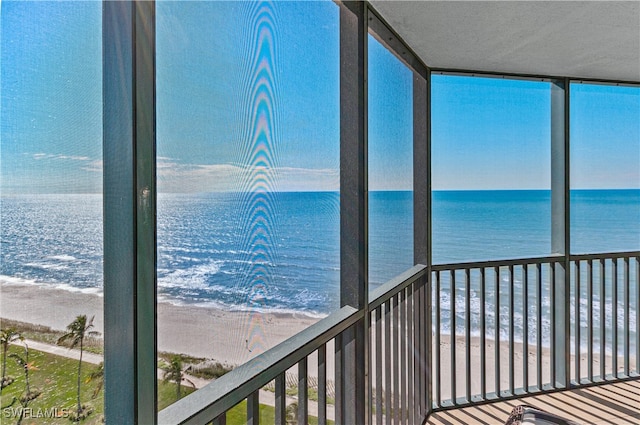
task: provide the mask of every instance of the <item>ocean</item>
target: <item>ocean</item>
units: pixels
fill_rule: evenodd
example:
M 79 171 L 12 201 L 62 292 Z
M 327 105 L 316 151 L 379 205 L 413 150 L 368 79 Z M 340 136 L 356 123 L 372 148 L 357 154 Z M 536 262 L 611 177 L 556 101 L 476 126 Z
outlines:
M 219 193 L 207 194 L 159 194 L 158 199 L 158 300 L 178 304 L 204 306 L 240 311 L 295 312 L 321 318 L 339 307 L 340 254 L 339 249 L 339 194 L 332 192 L 260 194 Z M 102 202 L 101 195 L 7 195 L 0 199 L 0 279 L 3 283 L 50 286 L 70 291 L 102 294 Z M 543 256 L 550 254 L 550 191 L 436 191 L 433 195 L 433 262 L 438 263 Z M 577 190 L 571 194 L 572 227 L 571 244 L 573 253 L 590 253 L 640 250 L 640 190 Z M 371 192 L 369 197 L 370 283 L 372 289 L 413 265 L 413 218 L 412 192 Z M 448 300 L 442 299 L 443 318 L 448 317 Z

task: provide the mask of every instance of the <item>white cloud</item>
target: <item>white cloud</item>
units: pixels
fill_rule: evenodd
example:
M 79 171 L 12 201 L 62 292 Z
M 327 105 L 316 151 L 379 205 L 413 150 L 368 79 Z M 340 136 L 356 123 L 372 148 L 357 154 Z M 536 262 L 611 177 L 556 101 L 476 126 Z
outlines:
M 38 160 L 46 159 L 61 160 L 86 161 L 91 161 L 91 158 L 85 156 L 65 155 L 59 154 L 55 154 L 37 153 L 32 155 L 33 159 Z
M 91 172 L 95 172 L 102 173 L 103 169 L 103 161 L 101 160 L 94 160 L 80 168 L 83 170 Z
M 158 192 L 206 192 L 263 190 L 276 191 L 336 191 L 339 187 L 339 170 L 325 169 L 311 169 L 288 167 L 251 167 L 228 164 L 184 164 L 168 161 L 157 161 Z
M 335 169 L 314 169 L 290 167 L 258 167 L 230 164 L 185 164 L 173 158 L 165 157 L 157 157 L 156 166 L 159 192 L 187 193 L 192 192 L 229 192 L 262 190 L 273 191 L 337 191 L 339 187 L 339 171 Z M 30 154 L 34 160 L 60 160 L 77 162 L 80 170 L 95 173 L 103 173 L 103 160 L 83 156 L 43 153 Z

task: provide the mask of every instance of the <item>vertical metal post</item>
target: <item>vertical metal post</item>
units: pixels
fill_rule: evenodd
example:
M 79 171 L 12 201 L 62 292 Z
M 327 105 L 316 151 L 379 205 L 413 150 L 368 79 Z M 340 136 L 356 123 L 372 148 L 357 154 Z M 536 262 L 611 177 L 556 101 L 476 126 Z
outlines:
M 450 351 L 450 377 L 451 399 L 453 405 L 457 405 L 457 388 L 456 390 L 457 376 L 456 369 L 457 361 L 456 346 L 457 348 L 456 329 L 456 270 L 451 268 L 450 273 L 450 328 L 451 330 L 449 347 Z
M 542 307 L 542 267 L 541 263 L 537 263 L 536 266 L 536 326 L 536 368 L 537 390 L 543 390 L 542 373 Z
M 556 276 L 557 274 L 557 267 L 561 267 L 554 261 L 550 266 L 551 266 L 550 298 L 550 339 L 551 343 L 550 348 L 550 365 L 549 367 L 551 388 L 557 388 L 556 383 L 556 362 L 554 361 L 557 352 L 555 344 L 557 332 L 556 325 L 556 312 L 554 307 L 556 304 L 555 299 L 557 280 Z
M 570 205 L 569 158 L 569 79 L 553 81 L 551 87 L 551 198 L 552 220 L 551 233 L 552 253 L 564 256 L 554 267 L 555 281 L 554 306 L 553 304 L 555 322 L 551 325 L 555 327 L 554 356 L 555 381 L 551 384 L 559 388 L 565 387 L 569 384 L 570 340 L 570 224 L 569 209 Z
M 600 380 L 606 380 L 606 288 L 605 284 L 606 280 L 606 260 L 602 257 L 599 261 L 599 303 L 600 307 L 599 311 L 600 325 L 599 323 L 600 330 L 599 334 L 600 344 Z
M 617 365 L 618 355 L 618 316 L 617 312 L 618 308 L 618 259 L 612 258 L 611 264 L 612 274 L 611 289 L 612 295 L 611 302 L 612 346 L 612 374 L 614 379 L 618 377 L 618 369 Z
M 423 354 L 425 358 L 415 360 L 425 363 L 426 380 L 425 393 L 420 395 L 420 400 L 424 400 L 424 406 L 422 410 L 426 416 L 430 415 L 433 406 L 432 385 L 432 368 L 433 364 L 432 353 L 432 319 L 431 256 L 431 187 L 430 140 L 430 95 L 429 72 L 428 69 L 425 76 L 415 70 L 413 74 L 413 191 L 414 203 L 413 207 L 414 245 L 414 263 L 427 266 L 424 278 L 424 289 L 426 293 L 425 314 L 426 322 L 423 327 L 415 326 L 414 330 L 423 329 L 425 333 L 425 340 L 426 350 Z
M 105 415 L 107 423 L 130 424 L 153 424 L 157 423 L 156 388 L 156 228 L 155 147 L 155 3 L 143 1 L 122 2 L 106 0 L 103 4 L 103 73 L 104 247 Z
M 481 399 L 486 400 L 486 312 L 486 282 L 485 269 L 483 266 L 480 270 L 480 290 L 479 288 L 480 296 L 480 361 Z
M 308 425 L 308 361 L 305 356 L 298 364 L 298 409 L 297 416 L 298 420 L 297 423 L 301 425 Z
M 433 348 L 435 360 L 435 376 L 436 388 L 432 398 L 435 399 L 435 405 L 440 407 L 442 398 L 442 393 L 441 389 L 442 385 L 441 358 L 441 336 L 442 332 L 441 325 L 441 305 L 439 301 L 441 294 L 441 271 L 435 271 L 429 279 L 434 280 L 435 286 L 435 297 L 438 301 L 435 306 L 435 343 Z
M 382 306 L 378 306 L 375 310 L 375 356 L 376 360 L 375 367 L 376 382 L 375 389 L 376 393 L 375 400 L 376 425 L 382 425 L 383 413 L 382 403 L 383 397 L 383 385 L 382 358 L 383 360 L 382 351 L 383 342 L 382 337 Z M 373 410 L 373 404 L 368 408 Z
M 466 401 L 470 403 L 471 401 L 471 377 L 472 373 L 471 370 L 472 366 L 471 361 L 471 317 L 470 305 L 471 295 L 471 271 L 468 267 L 465 271 L 465 364 L 466 372 L 465 391 Z M 456 343 L 454 340 L 452 343 Z
M 630 328 L 629 330 L 630 315 L 630 260 L 628 256 L 623 259 L 624 269 L 623 275 L 624 282 L 623 291 L 624 325 L 624 341 L 623 345 L 624 353 L 624 373 L 625 377 L 629 377 L 630 370 L 629 368 L 630 364 L 629 359 L 630 361 Z
M 495 393 L 498 398 L 501 397 L 501 384 L 500 373 L 501 369 L 500 358 L 500 326 L 501 328 L 500 319 L 500 269 L 496 266 L 494 269 L 494 295 L 495 299 L 494 312 L 494 330 L 495 334 L 494 339 L 494 363 Z
M 640 376 L 640 257 L 635 257 L 635 303 L 636 321 L 635 336 L 636 334 L 635 342 L 636 362 L 635 373 Z
M 523 382 L 523 389 L 527 394 L 529 391 L 529 371 L 528 366 L 529 360 L 528 356 L 529 350 L 529 318 L 528 313 L 530 300 L 529 299 L 529 264 L 523 264 L 523 277 L 522 281 L 523 287 L 522 303 L 523 327 Z
M 260 420 L 259 403 L 259 391 L 255 391 L 247 397 L 247 402 L 246 406 L 247 412 L 246 425 L 259 425 Z
M 575 349 L 574 358 L 574 379 L 576 384 L 580 384 L 582 371 L 581 373 L 581 317 L 580 312 L 581 306 L 580 302 L 581 282 L 581 269 L 579 261 L 575 261 L 573 269 L 574 271 L 574 291 L 575 295 L 574 332 L 574 345 Z
M 326 348 L 325 344 L 318 349 L 318 403 L 317 401 L 318 409 L 318 425 L 326 425 L 327 421 L 327 377 L 326 371 L 327 367 Z M 282 412 L 286 411 L 283 407 Z
M 392 405 L 392 392 L 393 388 L 392 381 L 392 363 L 395 359 L 392 358 L 391 323 L 391 301 L 389 300 L 384 303 L 384 366 L 384 404 L 385 408 L 384 412 L 385 422 L 386 425 L 391 425 L 393 416 Z
M 366 386 L 368 369 L 367 360 L 368 323 L 370 319 L 368 312 L 368 227 L 367 206 L 368 202 L 367 137 L 367 41 L 368 31 L 366 2 L 345 1 L 340 6 L 340 203 L 341 288 L 340 292 L 341 306 L 349 305 L 365 311 L 364 318 L 343 334 L 341 339 L 341 374 L 343 387 L 340 393 L 343 398 L 341 411 L 336 410 L 336 424 L 360 423 L 366 416 Z
M 509 337 L 508 335 L 509 343 L 509 358 L 508 362 L 509 368 L 509 394 L 514 396 L 514 377 L 515 361 L 514 338 L 514 320 L 515 304 L 514 285 L 515 287 L 514 278 L 514 266 L 510 265 L 508 268 L 509 278 L 509 322 L 508 327 Z
M 392 320 L 392 358 L 393 362 L 392 367 L 386 367 L 390 369 L 392 374 L 393 385 L 389 382 L 389 387 L 392 387 L 393 407 L 392 409 L 393 415 L 390 415 L 387 411 L 387 417 L 393 418 L 394 423 L 398 423 L 400 410 L 399 399 L 400 395 L 399 378 L 400 374 L 399 341 L 399 307 L 398 300 L 399 296 L 398 294 L 391 298 Z M 391 341 L 389 341 L 387 345 L 391 345 Z
M 414 255 L 414 263 L 429 266 L 431 253 L 430 247 L 431 237 L 431 207 L 430 142 L 429 125 L 430 95 L 429 90 L 430 86 L 424 76 L 414 71 L 413 76 L 413 175 Z
M 407 343 L 407 336 L 406 332 L 407 330 L 406 309 L 407 305 L 406 298 L 406 289 L 404 289 L 399 293 L 400 323 L 399 335 L 400 343 L 400 378 L 400 400 L 399 423 L 403 424 L 407 422 Z
M 587 361 L 588 373 L 588 381 L 593 383 L 593 342 L 594 336 L 593 317 L 594 313 L 593 304 L 594 299 L 593 290 L 593 264 L 592 260 L 587 260 L 587 298 L 588 302 L 587 323 L 588 344 L 587 347 L 588 357 Z
M 275 382 L 275 425 L 284 425 L 286 422 L 286 380 L 285 373 L 281 373 L 276 377 Z M 320 398 L 319 400 L 318 406 L 321 410 Z M 319 390 L 319 397 L 324 396 Z M 322 423 L 320 416 L 319 418 L 319 423 Z M 319 384 L 322 382 L 319 376 Z M 324 395 L 326 400 L 326 393 L 325 395 Z

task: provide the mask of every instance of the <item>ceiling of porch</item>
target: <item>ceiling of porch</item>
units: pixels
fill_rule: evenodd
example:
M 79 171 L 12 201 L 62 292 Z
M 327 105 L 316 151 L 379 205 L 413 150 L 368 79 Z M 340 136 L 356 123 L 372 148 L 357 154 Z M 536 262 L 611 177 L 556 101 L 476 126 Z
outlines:
M 640 82 L 640 1 L 412 1 L 372 0 L 371 4 L 428 66 L 438 68 L 569 77 L 591 79 L 601 79 Z

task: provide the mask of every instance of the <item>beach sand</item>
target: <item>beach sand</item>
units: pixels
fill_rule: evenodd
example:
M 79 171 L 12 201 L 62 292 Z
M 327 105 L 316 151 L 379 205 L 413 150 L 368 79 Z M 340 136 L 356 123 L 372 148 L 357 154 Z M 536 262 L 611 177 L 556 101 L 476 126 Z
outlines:
M 306 328 L 319 320 L 302 314 L 289 314 L 233 312 L 207 307 L 181 306 L 160 302 L 158 306 L 158 350 L 214 359 L 232 366 L 241 364 Z M 0 317 L 43 325 L 62 330 L 79 314 L 94 315 L 95 330 L 103 333 L 102 300 L 101 296 L 31 285 L 4 284 L 0 281 Z M 450 337 L 445 335 L 441 337 L 440 352 L 440 364 L 436 369 L 434 353 L 434 373 L 439 368 L 442 384 L 434 386 L 434 398 L 439 393 L 442 400 L 451 398 L 452 369 Z M 456 365 L 455 380 L 457 397 L 464 397 L 466 393 L 466 349 L 464 337 L 457 336 L 456 341 Z M 481 376 L 480 338 L 472 336 L 470 350 L 471 394 L 480 394 L 482 380 Z M 486 339 L 485 380 L 487 393 L 495 391 L 495 341 Z M 509 345 L 501 341 L 500 348 L 500 388 L 503 392 L 509 389 Z M 522 387 L 523 382 L 523 344 L 514 343 L 514 388 Z M 528 358 L 529 372 L 529 385 L 537 385 L 537 362 L 534 346 L 530 345 Z M 548 348 L 542 348 L 542 384 L 550 382 L 550 353 Z M 327 346 L 328 374 L 330 378 L 334 376 L 333 357 L 333 344 Z M 317 376 L 317 360 L 313 355 L 309 360 L 309 376 Z M 581 355 L 582 376 L 587 374 L 587 356 Z M 599 375 L 599 354 L 594 356 L 593 373 Z M 605 358 L 607 373 L 611 372 L 611 355 Z M 623 358 L 618 359 L 618 370 L 623 367 Z M 635 364 L 632 357 L 631 369 L 635 371 Z M 375 386 L 375 369 L 372 378 Z M 574 360 L 572 355 L 571 374 Z M 290 371 L 295 375 L 295 368 Z
M 527 383 L 524 379 L 524 344 L 517 342 L 513 343 L 513 364 L 510 360 L 510 348 L 507 342 L 501 340 L 498 348 L 499 382 L 496 386 L 496 341 L 486 338 L 484 368 L 482 367 L 481 346 L 482 342 L 480 337 L 471 337 L 469 348 L 469 365 L 467 369 L 467 349 L 464 336 L 456 336 L 455 363 L 455 370 L 452 369 L 451 336 L 442 334 L 440 341 L 439 365 L 436 357 L 435 336 L 432 340 L 434 350 L 432 354 L 432 369 L 434 377 L 439 373 L 440 380 L 435 379 L 433 386 L 433 399 L 440 402 L 454 398 L 465 398 L 467 394 L 467 370 L 469 370 L 470 393 L 472 397 L 482 394 L 482 387 L 484 381 L 484 394 L 490 394 L 498 390 L 502 393 L 509 392 L 512 384 L 514 390 L 524 387 L 548 386 L 551 382 L 551 353 L 548 347 L 541 347 L 540 370 L 540 381 L 538 381 L 538 362 L 535 345 L 529 344 L 527 355 Z M 583 379 L 588 377 L 588 355 L 581 353 L 581 364 L 580 375 Z M 594 377 L 600 375 L 600 353 L 593 353 L 592 373 Z M 612 374 L 612 355 L 604 355 L 605 374 Z M 574 378 L 576 357 L 572 354 L 570 358 L 570 379 Z M 619 352 L 617 368 L 620 374 L 624 369 L 624 359 Z M 635 359 L 632 352 L 629 368 L 632 372 L 636 370 Z M 376 378 L 374 369 L 371 374 L 375 386 Z M 384 383 L 385 368 L 383 367 L 383 387 Z M 512 369 L 513 383 L 509 377 Z M 455 384 L 455 394 L 451 391 Z M 372 359 L 375 363 L 375 352 Z
M 188 354 L 197 357 L 209 358 L 232 365 L 241 364 L 281 342 L 319 320 L 303 314 L 235 312 L 206 307 L 179 306 L 164 302 L 158 302 L 158 351 Z M 79 315 L 95 316 L 93 330 L 104 333 L 103 308 L 103 297 L 98 295 L 48 288 L 41 286 L 8 284 L 0 282 L 0 317 L 20 321 L 48 326 L 54 329 L 62 330 Z

